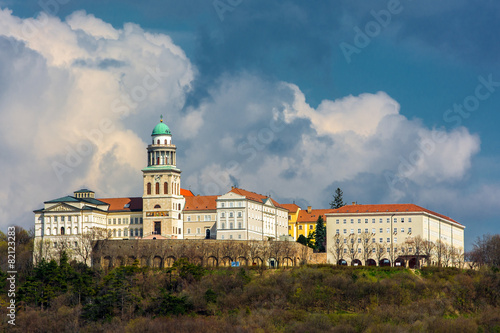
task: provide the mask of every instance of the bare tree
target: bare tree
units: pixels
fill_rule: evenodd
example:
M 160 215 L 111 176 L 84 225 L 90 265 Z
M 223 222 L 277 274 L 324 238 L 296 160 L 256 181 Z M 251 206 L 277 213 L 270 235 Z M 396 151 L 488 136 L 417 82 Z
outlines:
M 356 234 L 350 234 L 347 238 L 347 242 L 346 246 L 348 250 L 347 252 L 349 252 L 347 254 L 351 261 L 351 265 L 358 257 L 358 248 L 360 248 L 360 243 Z
M 381 243 L 376 243 L 375 245 L 376 251 L 375 256 L 377 261 L 377 265 L 380 265 L 381 260 L 385 257 L 386 253 L 387 243 L 383 242 Z
M 428 267 L 431 266 L 435 245 L 432 241 L 428 240 L 424 240 L 422 244 L 422 252 L 426 257 L 427 261 L 427 265 Z
M 374 233 L 362 232 L 359 236 L 361 240 L 362 256 L 364 260 L 364 264 L 366 267 L 369 258 L 373 255 L 371 250 L 372 249 L 374 245 L 372 241 L 372 240 L 375 235 Z
M 78 235 L 77 234 L 76 242 L 79 244 L 76 244 L 75 249 L 77 256 L 79 256 L 84 263 L 90 266 L 91 264 L 91 259 L 94 247 L 96 241 L 103 241 L 107 240 L 111 238 L 111 231 L 104 228 L 93 227 Z
M 329 252 L 333 255 L 335 262 L 335 264 L 338 264 L 339 260 L 342 259 L 343 253 L 345 246 L 344 242 L 345 238 L 343 235 L 339 234 L 335 234 L 333 238 L 332 244 L 329 248 Z
M 437 262 L 438 267 L 442 267 L 443 263 L 443 261 L 446 251 L 446 244 L 439 239 L 440 240 L 437 240 L 434 251 Z
M 494 235 L 483 235 L 481 239 L 479 236 L 473 245 L 473 250 L 469 254 L 469 258 L 474 264 L 479 266 L 486 265 L 497 267 L 500 267 L 500 234 Z
M 44 259 L 49 260 L 49 262 L 52 258 L 52 252 L 50 248 L 51 246 L 51 242 L 47 239 L 43 239 L 39 240 L 34 241 L 33 259 L 35 265 L 39 263 Z

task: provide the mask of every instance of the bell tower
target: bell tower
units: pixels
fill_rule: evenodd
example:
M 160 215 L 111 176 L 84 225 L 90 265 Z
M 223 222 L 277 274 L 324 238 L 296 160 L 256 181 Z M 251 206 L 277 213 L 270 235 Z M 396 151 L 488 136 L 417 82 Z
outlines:
M 142 169 L 144 190 L 143 195 L 143 218 L 144 238 L 166 238 L 183 239 L 183 234 L 182 211 L 184 204 L 184 198 L 180 192 L 181 172 L 176 166 L 176 146 L 172 143 L 172 139 L 170 129 L 163 121 L 162 115 L 160 121 L 154 128 L 151 135 L 152 139 L 151 143 L 147 148 L 147 167 Z

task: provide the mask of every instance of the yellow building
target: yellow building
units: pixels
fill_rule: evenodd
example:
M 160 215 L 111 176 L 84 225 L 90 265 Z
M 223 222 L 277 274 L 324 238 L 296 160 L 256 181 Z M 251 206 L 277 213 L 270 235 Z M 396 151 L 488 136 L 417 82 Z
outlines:
M 301 209 L 299 206 L 294 203 L 290 204 L 282 204 L 281 206 L 288 210 L 288 232 L 289 236 L 293 237 L 294 240 L 297 240 L 298 237 L 297 232 L 297 225 L 296 225 L 299 212 Z
M 297 215 L 296 228 L 296 235 L 297 239 L 301 234 L 307 238 L 310 234 L 314 232 L 316 228 L 316 224 L 319 216 L 323 216 L 324 224 L 326 227 L 326 219 L 325 214 L 331 213 L 335 211 L 335 209 L 314 209 L 310 206 L 308 206 L 307 210 L 300 210 Z

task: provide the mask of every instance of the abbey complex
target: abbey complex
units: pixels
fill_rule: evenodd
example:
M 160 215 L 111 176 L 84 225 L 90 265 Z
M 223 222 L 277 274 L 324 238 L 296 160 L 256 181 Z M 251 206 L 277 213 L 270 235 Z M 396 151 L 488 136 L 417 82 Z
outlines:
M 312 260 L 312 250 L 294 241 L 302 235 L 306 237 L 315 231 L 316 223 L 321 215 L 325 221 L 327 233 L 326 255 L 320 261 L 333 264 L 413 266 L 424 262 L 431 263 L 457 260 L 453 255 L 463 253 L 465 227 L 451 218 L 412 204 L 347 205 L 337 209 L 303 209 L 294 203 L 279 203 L 270 197 L 235 187 L 220 195 L 199 196 L 181 187 L 181 170 L 177 167 L 176 150 L 169 127 L 161 120 L 153 129 L 147 151 L 146 167 L 142 169 L 143 181 L 143 197 L 98 198 L 90 189 L 80 189 L 70 195 L 44 202 L 44 207 L 35 211 L 35 261 L 53 257 L 63 250 L 77 260 L 109 267 L 128 263 L 137 259 L 144 265 L 168 266 L 176 259 L 184 257 L 204 265 L 296 265 Z

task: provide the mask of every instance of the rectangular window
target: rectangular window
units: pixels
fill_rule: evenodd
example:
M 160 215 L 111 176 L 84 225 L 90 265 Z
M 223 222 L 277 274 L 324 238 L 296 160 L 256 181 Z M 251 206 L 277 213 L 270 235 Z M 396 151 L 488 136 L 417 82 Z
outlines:
M 343 229 L 343 233 L 346 234 L 347 234 L 347 229 Z
M 201 229 L 199 228 L 197 228 L 196 231 L 197 234 L 200 234 L 201 233 Z
M 365 223 L 368 223 L 368 219 L 365 219 Z
M 197 215 L 197 221 L 201 221 L 201 216 L 199 215 Z
M 383 223 L 383 219 L 381 217 L 379 220 L 379 223 Z
M 397 223 L 397 218 L 394 218 L 394 223 Z
M 388 236 L 387 240 L 387 243 L 390 243 L 390 238 Z
M 373 234 L 377 231 L 376 230 L 375 228 L 372 228 L 372 232 Z
M 140 223 L 138 222 L 138 218 L 136 216 L 135 220 L 135 224 L 136 224 Z
M 361 223 L 361 219 L 358 219 L 358 223 Z
M 347 239 L 344 238 L 344 244 L 348 243 L 347 242 Z
M 109 217 L 108 222 L 109 225 L 110 223 L 111 225 L 112 221 Z
M 361 253 L 361 248 L 358 248 L 358 253 Z
M 366 233 L 368 233 L 368 228 L 365 228 L 364 231 Z
M 143 218 L 141 216 L 140 220 L 140 224 L 143 224 Z
M 358 229 L 358 234 L 361 234 L 361 229 Z
M 64 222 L 65 221 L 65 217 L 63 216 L 61 216 L 61 222 Z
M 191 234 L 191 229 L 189 228 L 187 228 L 187 234 Z
M 190 222 L 191 220 L 191 216 L 187 216 L 187 221 Z M 189 233 L 189 232 L 188 231 L 188 233 Z
M 390 218 L 387 218 L 387 223 L 390 223 Z
M 302 225 L 299 225 L 299 230 L 302 230 Z
M 394 237 L 394 243 L 397 243 L 397 237 Z
M 336 229 L 336 234 L 339 234 L 339 229 Z
M 372 243 L 375 243 L 376 242 L 376 238 L 372 238 Z
M 412 218 L 410 217 L 408 220 L 409 224 L 410 223 L 412 222 Z
M 372 223 L 375 223 L 375 218 L 373 218 L 372 221 Z
M 404 228 L 401 228 L 401 232 L 404 233 Z
M 68 216 L 68 222 L 71 222 L 71 216 Z
M 352 225 L 354 223 L 354 219 L 352 219 L 350 221 Z
M 343 219 L 343 224 L 346 224 L 346 219 Z
M 313 225 L 309 225 L 309 229 L 312 230 L 313 229 Z
M 411 233 L 412 232 L 412 228 L 410 228 L 412 227 L 408 228 L 408 232 Z
M 239 234 L 238 237 L 238 239 L 241 239 L 241 234 Z
M 372 253 L 375 253 L 376 252 L 376 248 L 372 248 Z
M 210 221 L 211 220 L 211 216 L 209 215 L 205 215 L 204 219 L 206 220 L 204 221 Z
M 390 253 L 390 248 L 387 248 L 387 253 Z
M 113 224 L 116 224 L 116 218 L 113 218 Z
M 121 224 L 121 218 L 118 218 L 118 224 Z
M 238 229 L 242 229 L 242 223 L 240 222 L 238 222 Z
M 230 235 L 229 238 L 232 239 L 233 239 L 233 235 Z
M 221 208 L 224 208 L 225 207 L 225 203 L 223 201 L 221 204 Z
M 404 218 L 401 218 L 401 223 L 404 223 Z
M 221 239 L 224 240 L 224 235 L 221 235 Z
M 397 233 L 397 228 L 394 228 L 394 233 Z
M 358 238 L 358 243 L 361 243 L 361 238 Z
M 351 229 L 350 232 L 352 234 L 354 234 L 354 229 Z
M 343 250 L 345 251 L 343 251 L 345 255 L 347 253 L 347 249 L 345 248 Z
M 383 238 L 380 238 L 379 241 L 381 243 L 383 243 Z
M 387 228 L 387 233 L 390 233 L 390 228 Z
M 339 224 L 339 219 L 336 219 L 336 224 Z
M 383 228 L 380 228 L 379 231 L 379 233 L 383 233 Z

